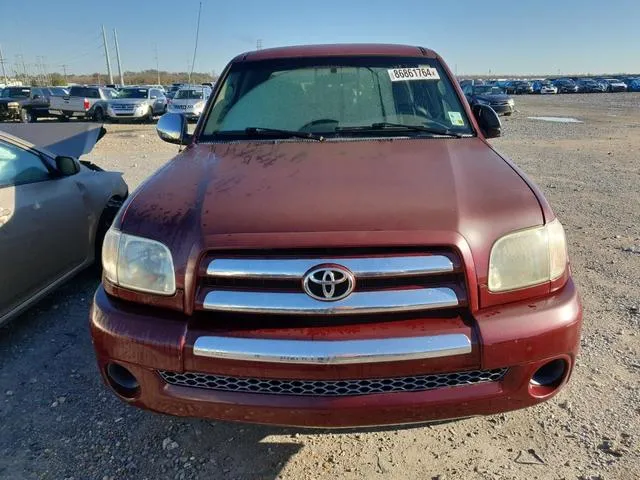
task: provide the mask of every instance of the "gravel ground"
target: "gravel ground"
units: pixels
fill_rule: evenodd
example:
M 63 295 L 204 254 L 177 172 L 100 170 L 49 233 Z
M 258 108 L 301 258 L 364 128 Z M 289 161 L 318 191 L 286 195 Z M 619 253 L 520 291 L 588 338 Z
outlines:
M 83 274 L 0 331 L 0 477 L 14 479 L 135 479 L 286 478 L 567 479 L 640 479 L 640 167 L 640 93 L 517 97 L 518 112 L 504 121 L 504 136 L 493 143 L 516 161 L 541 186 L 567 230 L 575 278 L 581 290 L 585 311 L 582 352 L 570 385 L 551 401 L 533 408 L 506 414 L 427 426 L 345 431 L 297 430 L 174 418 L 138 410 L 123 404 L 102 385 L 95 364 L 87 326 L 89 302 L 98 280 L 89 273 Z M 174 154 L 176 148 L 158 140 L 150 125 L 114 125 L 90 157 L 105 168 L 121 170 L 132 189 Z M 555 123 L 528 119 L 533 116 L 573 117 L 584 123 Z

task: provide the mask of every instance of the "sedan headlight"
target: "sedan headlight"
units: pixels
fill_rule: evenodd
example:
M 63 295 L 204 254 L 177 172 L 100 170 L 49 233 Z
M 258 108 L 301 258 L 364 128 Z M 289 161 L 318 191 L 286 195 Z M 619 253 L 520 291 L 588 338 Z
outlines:
M 19 103 L 17 102 L 8 102 L 7 104 L 8 108 L 15 108 L 19 107 Z
M 509 106 L 513 106 L 514 105 L 514 101 L 513 99 L 509 99 L 507 102 Z
M 163 295 L 172 295 L 176 292 L 174 267 L 171 254 L 168 248 L 160 242 L 123 233 L 111 227 L 105 236 L 102 253 L 102 260 L 105 277 L 114 284 L 134 290 Z
M 491 251 L 489 265 L 488 287 L 491 292 L 501 292 L 540 284 L 559 278 L 565 271 L 568 259 L 564 230 L 560 222 L 556 219 L 546 225 L 510 233 L 502 237 L 494 243 Z

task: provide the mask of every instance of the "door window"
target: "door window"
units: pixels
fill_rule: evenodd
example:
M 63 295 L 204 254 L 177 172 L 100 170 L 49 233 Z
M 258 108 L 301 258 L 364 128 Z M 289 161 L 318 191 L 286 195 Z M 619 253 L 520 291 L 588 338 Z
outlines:
M 50 173 L 39 156 L 10 144 L 0 141 L 0 188 L 5 186 L 16 185 L 45 181 L 50 179 Z

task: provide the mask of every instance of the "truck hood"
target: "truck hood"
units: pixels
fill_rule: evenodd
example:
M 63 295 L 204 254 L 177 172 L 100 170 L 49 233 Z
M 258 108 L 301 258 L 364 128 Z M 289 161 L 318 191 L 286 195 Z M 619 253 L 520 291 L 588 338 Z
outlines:
M 6 104 L 12 102 L 16 102 L 21 104 L 25 102 L 30 99 L 20 98 L 16 98 L 6 97 L 4 98 L 0 98 L 0 104 Z
M 528 183 L 503 159 L 482 140 L 476 137 L 461 139 L 407 139 L 310 142 L 247 142 L 193 145 L 166 165 L 138 189 L 116 224 L 125 232 L 161 241 L 171 248 L 178 271 L 204 249 L 351 246 L 365 247 L 380 244 L 442 245 L 444 238 L 459 239 L 486 257 L 495 239 L 508 232 L 544 223 L 541 206 Z

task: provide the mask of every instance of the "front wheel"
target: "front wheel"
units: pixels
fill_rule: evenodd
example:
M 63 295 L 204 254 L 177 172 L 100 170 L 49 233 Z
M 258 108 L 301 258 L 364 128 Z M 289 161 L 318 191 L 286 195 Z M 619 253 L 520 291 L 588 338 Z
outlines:
M 95 109 L 95 110 L 92 117 L 93 121 L 98 122 L 104 122 L 105 118 L 104 112 L 101 107 L 100 109 L 99 107 Z
M 21 109 L 20 114 L 20 119 L 21 123 L 31 123 L 35 122 L 35 116 L 30 110 L 26 109 Z

